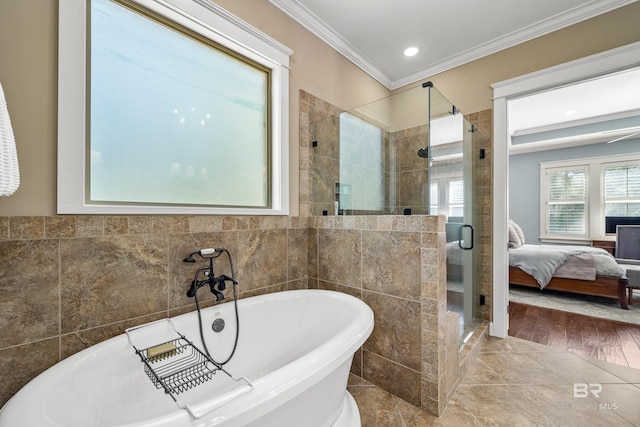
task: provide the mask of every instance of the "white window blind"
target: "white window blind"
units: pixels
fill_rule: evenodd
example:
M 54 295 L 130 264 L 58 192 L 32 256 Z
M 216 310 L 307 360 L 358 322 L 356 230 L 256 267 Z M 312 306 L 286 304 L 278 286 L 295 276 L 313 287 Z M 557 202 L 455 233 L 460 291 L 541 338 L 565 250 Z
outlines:
M 605 167 L 604 172 L 604 194 L 605 216 L 640 216 L 640 164 L 635 165 L 620 165 Z
M 429 207 L 429 211 L 431 215 L 439 215 L 439 197 L 438 186 L 439 188 L 438 182 L 430 182 L 429 202 L 430 206 Z
M 619 155 L 584 158 L 544 162 L 540 164 L 540 222 L 541 238 L 551 240 L 584 240 L 606 238 L 605 216 L 640 216 L 640 153 L 629 153 Z
M 546 175 L 547 204 L 546 221 L 548 235 L 586 236 L 586 206 L 587 182 L 586 169 L 582 168 L 547 170 Z
M 453 180 L 448 182 L 448 196 L 449 216 L 464 216 L 463 208 L 464 210 L 464 191 L 463 180 Z

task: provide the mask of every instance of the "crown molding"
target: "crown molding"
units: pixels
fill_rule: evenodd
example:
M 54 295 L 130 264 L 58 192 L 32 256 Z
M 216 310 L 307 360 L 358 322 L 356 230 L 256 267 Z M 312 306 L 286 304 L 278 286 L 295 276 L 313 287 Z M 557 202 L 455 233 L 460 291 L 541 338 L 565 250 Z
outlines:
M 636 0 L 592 0 L 581 6 L 576 7 L 568 11 L 538 22 L 522 29 L 481 44 L 465 51 L 436 62 L 427 67 L 402 77 L 394 79 L 387 75 L 373 62 L 319 18 L 296 0 L 268 0 L 274 5 L 382 84 L 389 89 L 393 90 L 424 79 L 525 42 L 635 2 Z
M 291 56 L 293 54 L 293 50 L 261 31 L 226 10 L 215 3 L 211 0 L 192 0 L 197 4 L 207 9 L 215 14 L 219 17 L 227 22 L 234 27 L 238 28 L 255 38 L 263 42 L 287 56 Z
M 369 59 L 355 47 L 314 14 L 296 0 L 268 0 L 275 6 L 312 33 L 348 59 L 372 77 L 388 88 L 392 85 L 391 79 L 387 76 Z
M 498 98 L 507 98 L 524 95 L 582 80 L 588 79 L 615 72 L 640 66 L 640 42 L 633 43 L 544 69 L 503 81 L 491 84 L 494 94 L 494 100 Z

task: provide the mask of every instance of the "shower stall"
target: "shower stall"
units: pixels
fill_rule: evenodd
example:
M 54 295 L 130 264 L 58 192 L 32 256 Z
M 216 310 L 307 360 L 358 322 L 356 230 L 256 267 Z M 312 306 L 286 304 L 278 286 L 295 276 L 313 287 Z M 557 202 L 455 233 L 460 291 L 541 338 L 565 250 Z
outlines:
M 421 86 L 406 90 L 349 111 L 327 111 L 325 117 L 311 124 L 311 176 L 311 216 L 348 215 L 443 215 L 446 219 L 447 295 L 448 310 L 457 312 L 460 316 L 461 344 L 469 335 L 480 318 L 484 297 L 478 284 L 482 271 L 480 247 L 482 249 L 482 211 L 489 203 L 477 203 L 487 189 L 477 183 L 486 176 L 483 143 L 487 138 L 467 121 L 460 110 L 444 96 L 429 81 Z

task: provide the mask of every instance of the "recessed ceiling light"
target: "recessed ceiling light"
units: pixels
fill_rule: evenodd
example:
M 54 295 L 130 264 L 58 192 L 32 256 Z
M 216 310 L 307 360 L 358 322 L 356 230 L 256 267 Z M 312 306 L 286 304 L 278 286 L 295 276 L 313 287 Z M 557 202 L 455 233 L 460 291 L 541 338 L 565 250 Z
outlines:
M 566 110 L 564 114 L 567 115 L 572 115 L 576 113 L 576 110 L 568 110 L 567 112 Z
M 420 50 L 416 47 L 409 47 L 404 50 L 404 55 L 408 57 L 411 57 L 416 55 L 419 51 Z

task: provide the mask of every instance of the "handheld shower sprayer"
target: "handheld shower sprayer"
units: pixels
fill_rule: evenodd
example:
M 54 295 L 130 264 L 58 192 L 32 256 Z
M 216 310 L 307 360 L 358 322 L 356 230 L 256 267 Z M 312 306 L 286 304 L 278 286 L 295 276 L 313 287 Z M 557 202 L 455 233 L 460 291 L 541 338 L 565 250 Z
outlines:
M 190 253 L 187 257 L 183 259 L 183 262 L 195 263 L 196 261 L 193 257 L 194 255 L 198 255 L 202 258 L 213 258 L 213 256 L 210 257 L 206 255 L 211 255 L 216 253 L 217 251 L 219 255 L 215 256 L 215 257 L 219 256 L 222 251 L 222 249 L 216 248 L 205 248 L 207 249 L 202 249 L 198 251 Z
M 194 278 L 189 289 L 186 294 L 189 298 L 194 298 L 198 314 L 198 318 L 200 329 L 200 335 L 205 352 L 208 357 L 216 366 L 221 367 L 230 361 L 235 353 L 237 346 L 240 326 L 238 308 L 237 287 L 238 283 L 235 279 L 233 261 L 230 252 L 224 248 L 208 248 L 190 253 L 187 257 L 183 259 L 183 262 L 196 263 L 195 255 L 199 255 L 203 259 L 208 260 L 207 266 L 200 267 L 196 270 Z M 209 285 L 211 292 L 214 296 L 216 301 L 222 301 L 225 297 L 222 291 L 226 290 L 226 283 L 228 280 L 232 283 L 236 325 L 236 331 L 233 349 L 227 359 L 221 362 L 215 361 L 211 356 L 206 344 L 199 300 L 197 292 L 202 286 Z M 214 273 L 214 264 L 213 260 L 219 257 L 223 252 L 227 254 L 231 276 L 223 274 L 216 277 Z M 201 280 L 198 280 L 201 274 L 205 277 Z

